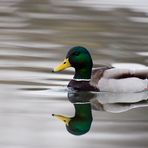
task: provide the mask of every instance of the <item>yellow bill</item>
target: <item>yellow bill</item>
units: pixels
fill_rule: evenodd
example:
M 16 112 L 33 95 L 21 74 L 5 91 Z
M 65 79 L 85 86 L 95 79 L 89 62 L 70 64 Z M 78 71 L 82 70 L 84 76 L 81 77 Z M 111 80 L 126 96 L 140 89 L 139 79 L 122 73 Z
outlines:
M 54 68 L 53 72 L 56 72 L 61 71 L 69 67 L 71 67 L 71 65 L 68 58 L 66 59 L 64 59 L 64 60 L 61 64 Z
M 71 117 L 64 117 L 66 116 L 52 114 L 52 116 L 53 116 L 62 121 L 68 126 L 69 123 L 71 119 L 69 118 Z

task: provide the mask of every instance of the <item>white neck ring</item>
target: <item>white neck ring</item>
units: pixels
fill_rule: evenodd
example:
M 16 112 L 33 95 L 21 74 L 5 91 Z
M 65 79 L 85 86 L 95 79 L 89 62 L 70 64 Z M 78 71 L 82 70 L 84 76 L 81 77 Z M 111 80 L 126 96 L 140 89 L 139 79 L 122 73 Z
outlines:
M 74 79 L 72 80 L 79 81 L 90 81 L 92 79 Z

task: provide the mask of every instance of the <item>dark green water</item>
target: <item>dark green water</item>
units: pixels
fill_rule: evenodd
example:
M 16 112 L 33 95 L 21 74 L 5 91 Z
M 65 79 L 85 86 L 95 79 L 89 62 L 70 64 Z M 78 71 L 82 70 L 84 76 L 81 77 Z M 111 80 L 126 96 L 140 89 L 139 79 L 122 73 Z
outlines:
M 114 0 L 110 1 L 105 0 L 95 1 L 79 0 L 75 1 L 59 0 L 0 0 L 0 95 L 0 148 L 59 148 L 63 147 L 67 148 L 72 147 L 99 148 L 148 148 L 148 101 L 148 92 L 129 94 L 121 94 L 103 93 L 82 95 L 76 94 L 69 95 L 66 87 L 69 81 L 73 76 L 73 68 L 60 73 L 51 73 L 52 68 L 62 61 L 68 49 L 74 46 L 79 45 L 83 46 L 89 49 L 94 60 L 94 68 L 101 64 L 122 67 L 127 66 L 131 68 L 143 68 L 148 65 L 148 16 L 147 12 L 148 8 L 148 1 L 124 1 L 118 2 Z M 75 110 L 73 103 L 84 105 L 86 100 L 90 103 L 92 109 L 90 110 L 93 120 L 89 132 L 81 136 L 75 136 L 66 131 L 65 125 L 51 115 L 58 114 L 65 115 L 70 117 L 74 116 Z

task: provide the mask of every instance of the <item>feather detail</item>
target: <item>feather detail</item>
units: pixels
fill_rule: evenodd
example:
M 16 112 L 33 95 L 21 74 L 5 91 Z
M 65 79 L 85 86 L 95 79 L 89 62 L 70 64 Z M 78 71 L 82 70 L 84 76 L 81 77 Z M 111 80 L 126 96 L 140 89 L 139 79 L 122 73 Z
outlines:
M 147 68 L 143 70 L 135 70 L 123 69 L 108 67 L 102 67 L 93 70 L 91 79 L 90 84 L 95 87 L 97 87 L 100 91 L 115 92 L 138 92 L 146 90 L 148 90 L 148 68 Z
M 144 91 L 147 87 L 148 83 L 147 85 L 148 81 L 146 79 L 144 80 L 134 77 L 130 78 L 120 79 L 108 79 L 104 78 L 100 79 L 99 83 L 98 81 L 98 86 L 100 90 L 101 91 L 116 92 L 137 92 Z

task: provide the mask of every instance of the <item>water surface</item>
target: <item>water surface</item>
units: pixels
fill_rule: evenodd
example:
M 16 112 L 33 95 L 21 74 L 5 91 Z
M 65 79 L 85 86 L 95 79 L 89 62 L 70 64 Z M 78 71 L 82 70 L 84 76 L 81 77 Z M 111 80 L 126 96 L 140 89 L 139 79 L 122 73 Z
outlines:
M 94 68 L 100 64 L 107 65 L 113 65 L 118 67 L 127 66 L 134 68 L 143 68 L 148 65 L 148 16 L 147 12 L 148 2 L 143 3 L 138 1 L 132 2 L 124 1 L 114 2 L 100 0 L 100 2 L 96 1 L 78 0 L 74 2 L 65 0 L 57 1 L 59 0 L 40 0 L 36 1 L 32 0 L 6 0 L 0 2 L 0 95 L 0 147 L 5 148 L 31 148 L 68 147 L 117 148 L 148 148 L 148 122 L 147 93 L 137 94 L 131 94 L 127 96 L 110 94 L 97 94 L 97 104 L 92 98 L 92 111 L 93 121 L 89 132 L 82 136 L 75 136 L 67 132 L 63 124 L 51 116 L 52 113 L 70 116 L 74 116 L 75 111 L 73 102 L 69 101 L 67 88 L 66 87 L 69 81 L 73 76 L 73 68 L 60 73 L 51 73 L 52 68 L 60 62 L 65 56 L 68 49 L 74 46 L 79 45 L 88 48 L 92 55 L 94 62 Z

